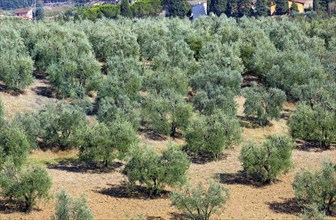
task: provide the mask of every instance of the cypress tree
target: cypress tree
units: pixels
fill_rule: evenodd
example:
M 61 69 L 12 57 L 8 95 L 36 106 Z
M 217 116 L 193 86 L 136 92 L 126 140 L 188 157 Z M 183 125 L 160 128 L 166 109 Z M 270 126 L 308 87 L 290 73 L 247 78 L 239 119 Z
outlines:
M 257 0 L 256 5 L 256 15 L 259 16 L 267 16 L 268 14 L 268 7 L 267 9 L 266 1 L 264 0 Z
M 282 15 L 287 13 L 288 11 L 288 0 L 277 0 L 275 1 L 276 5 L 275 14 L 278 15 Z
M 298 6 L 295 0 L 292 0 L 292 3 L 290 9 L 290 13 L 292 14 L 298 12 L 299 12 Z
M 248 16 L 251 14 L 251 4 L 250 0 L 239 0 L 238 5 L 238 15 L 239 17 Z
M 214 2 L 214 6 L 213 10 L 214 8 L 213 12 L 218 16 L 219 16 L 223 13 L 225 13 L 227 1 L 225 0 L 211 0 Z
M 129 0 L 122 0 L 120 8 L 120 12 L 122 16 L 130 18 L 134 17 L 132 15 L 132 13 L 131 9 L 129 5 Z
M 328 12 L 328 8 L 329 0 L 320 0 L 319 2 L 320 10 L 326 13 Z
M 238 1 L 236 0 L 228 0 L 227 3 L 226 11 L 225 14 L 229 17 L 237 17 L 238 15 Z
M 163 0 L 163 4 L 168 14 L 167 15 L 167 16 L 172 17 L 185 17 L 191 9 L 191 8 L 187 0 Z
M 43 9 L 44 4 L 42 0 L 39 0 L 36 5 L 36 10 L 34 14 L 35 19 L 38 20 L 43 20 L 44 18 L 44 7 Z
M 320 10 L 320 0 L 313 0 L 313 9 L 315 12 L 319 12 Z

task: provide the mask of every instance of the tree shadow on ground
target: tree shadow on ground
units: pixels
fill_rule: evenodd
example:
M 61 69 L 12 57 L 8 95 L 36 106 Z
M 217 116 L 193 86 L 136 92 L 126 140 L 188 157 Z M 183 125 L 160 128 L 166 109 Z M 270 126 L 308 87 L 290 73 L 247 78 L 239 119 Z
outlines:
M 216 161 L 223 160 L 227 158 L 229 154 L 227 154 L 221 153 L 218 158 L 214 158 L 212 154 L 206 153 L 196 154 L 188 151 L 186 147 L 184 147 L 183 146 L 182 151 L 186 153 L 190 159 L 192 163 L 197 164 L 204 164 Z
M 261 126 L 258 122 L 256 118 L 252 117 L 244 116 L 236 116 L 239 118 L 239 122 L 242 127 L 256 129 L 254 128 L 271 127 L 273 124 L 269 121 L 267 122 L 269 123 L 264 126 Z
M 37 95 L 42 96 L 49 98 L 53 98 L 56 97 L 55 94 L 56 93 L 55 89 L 49 86 L 38 86 L 32 89 Z
M 272 210 L 277 213 L 282 213 L 294 215 L 298 216 L 298 215 L 302 213 L 303 210 L 302 209 L 295 199 L 296 198 L 292 198 L 290 199 L 286 199 L 282 202 L 269 202 L 268 204 L 271 210 Z
M 243 172 L 240 172 L 236 173 L 223 173 L 217 174 L 217 177 L 221 183 L 231 185 L 245 185 L 252 186 L 257 188 L 261 188 L 266 186 L 267 184 L 255 181 L 255 180 L 244 173 Z
M 5 85 L 0 82 L 0 92 L 8 93 L 9 94 L 13 96 L 18 96 L 24 94 L 24 91 L 23 90 L 15 89 L 10 89 Z
M 317 141 L 305 141 L 297 140 L 296 143 L 296 149 L 303 151 L 312 152 L 321 152 L 331 150 L 329 151 L 336 149 L 336 145 L 334 144 L 329 147 L 331 148 L 325 148 L 321 147 L 319 142 Z
M 119 162 L 116 162 L 111 165 L 107 167 L 96 165 L 98 164 L 90 163 L 83 163 L 79 161 L 76 159 L 70 158 L 66 158 L 68 159 L 64 159 L 57 163 L 53 163 L 47 164 L 47 168 L 50 169 L 60 170 L 69 172 L 78 173 L 106 173 L 114 171 L 123 166 L 123 163 Z
M 294 111 L 289 109 L 283 109 L 281 114 L 280 117 L 281 119 L 288 120 L 290 116 Z
M 25 210 L 24 206 L 21 205 L 14 200 L 8 199 L 3 199 L 1 200 L 0 201 L 0 213 L 7 214 L 9 214 L 17 212 L 21 212 L 26 213 Z M 43 211 L 40 209 L 35 207 L 32 211 Z
M 164 218 L 159 216 L 148 216 L 147 215 L 146 220 L 164 220 Z
M 139 132 L 143 134 L 144 134 L 145 138 L 157 141 L 163 141 L 167 139 L 167 137 L 159 134 L 155 132 L 151 129 L 147 128 L 147 126 L 145 122 L 140 122 L 141 124 L 141 128 L 139 128 Z
M 146 187 L 140 186 L 136 186 L 130 187 L 126 184 L 117 185 L 111 184 L 110 183 L 110 187 L 102 189 L 96 190 L 93 191 L 104 195 L 105 195 L 117 198 L 129 198 L 146 200 L 149 199 L 153 199 L 168 198 L 168 196 L 170 192 L 165 190 L 163 191 L 158 195 L 152 195 L 152 197 L 149 193 L 149 191 Z
M 170 215 L 170 219 L 173 220 L 182 220 L 187 219 L 185 215 L 181 213 L 171 212 Z

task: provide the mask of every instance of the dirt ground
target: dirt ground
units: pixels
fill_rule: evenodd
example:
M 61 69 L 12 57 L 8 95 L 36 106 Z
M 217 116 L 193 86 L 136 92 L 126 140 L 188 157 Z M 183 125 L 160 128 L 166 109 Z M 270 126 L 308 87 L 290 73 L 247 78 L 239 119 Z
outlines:
M 188 173 L 189 180 L 192 185 L 200 183 L 207 184 L 207 179 L 214 179 L 230 190 L 230 198 L 220 216 L 216 216 L 212 219 L 298 219 L 301 211 L 294 201 L 294 193 L 292 187 L 293 177 L 302 169 L 318 169 L 322 161 L 329 160 L 336 162 L 336 149 L 321 151 L 317 149 L 294 149 L 293 154 L 294 168 L 288 173 L 281 176 L 277 182 L 266 186 L 258 186 L 246 181 L 240 173 L 242 166 L 238 159 L 241 147 L 245 143 L 251 139 L 262 141 L 267 136 L 273 134 L 288 134 L 288 128 L 286 124 L 286 118 L 295 107 L 292 103 L 285 103 L 283 117 L 278 121 L 272 121 L 272 125 L 264 128 L 243 128 L 243 143 L 230 150 L 224 152 L 225 157 L 221 160 L 203 164 L 192 164 Z M 75 167 L 64 165 L 48 167 L 48 172 L 52 176 L 53 184 L 51 192 L 53 196 L 62 189 L 73 196 L 86 195 L 90 206 L 94 213 L 95 219 L 130 219 L 142 215 L 148 219 L 176 219 L 179 212 L 172 207 L 167 195 L 154 199 L 150 199 L 140 194 L 130 196 L 126 194 L 122 184 L 126 180 L 121 172 L 122 166 L 118 167 L 108 173 L 83 172 Z M 45 96 L 38 95 L 35 88 L 42 85 L 47 86 L 39 81 L 27 90 L 25 94 L 14 97 L 1 91 L 0 96 L 3 100 L 8 117 L 12 118 L 16 112 L 23 112 L 38 108 L 51 100 Z M 0 207 L 0 219 L 50 219 L 54 212 L 55 201 L 52 197 L 48 202 L 40 202 L 34 211 L 28 214 L 17 212 L 7 212 Z M 76 151 L 54 153 L 37 151 L 30 156 L 34 160 L 55 160 L 60 158 L 75 157 Z M 140 135 L 141 142 L 157 147 L 160 152 L 168 142 L 172 141 L 178 144 L 182 144 L 184 140 L 151 140 L 144 135 Z M 241 96 L 236 98 L 239 105 L 238 115 L 242 116 L 242 108 L 244 100 Z

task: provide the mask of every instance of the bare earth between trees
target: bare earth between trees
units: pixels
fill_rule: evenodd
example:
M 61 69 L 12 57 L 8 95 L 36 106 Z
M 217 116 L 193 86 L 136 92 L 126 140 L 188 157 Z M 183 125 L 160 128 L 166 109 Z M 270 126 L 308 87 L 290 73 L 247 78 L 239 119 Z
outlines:
M 314 150 L 294 149 L 293 155 L 294 168 L 289 173 L 282 175 L 276 183 L 264 186 L 258 186 L 247 181 L 241 174 L 242 166 L 238 159 L 242 144 L 231 150 L 225 150 L 223 158 L 217 161 L 201 164 L 192 164 L 187 175 L 191 184 L 195 185 L 199 182 L 206 184 L 209 178 L 215 178 L 230 190 L 230 198 L 224 211 L 216 219 L 298 219 L 302 209 L 295 204 L 292 184 L 295 174 L 302 169 L 318 170 L 322 160 L 329 159 L 336 163 L 336 150 Z M 53 197 L 61 188 L 73 196 L 87 195 L 89 205 L 92 209 L 96 219 L 129 219 L 142 215 L 149 219 L 175 219 L 178 215 L 178 211 L 172 207 L 169 198 L 165 195 L 155 199 L 150 199 L 140 194 L 128 195 L 122 185 L 127 178 L 121 173 L 122 165 L 107 173 L 86 172 L 74 166 L 66 165 L 50 166 L 48 170 L 53 182 L 51 193 Z M 25 93 L 15 96 L 1 92 L 0 96 L 3 100 L 7 117 L 12 118 L 17 112 L 27 112 L 35 110 L 47 103 L 55 101 L 45 95 L 49 87 L 45 82 L 37 80 Z M 277 121 L 273 121 L 271 126 L 255 128 L 243 128 L 243 142 L 254 139 L 260 142 L 267 136 L 274 134 L 280 135 L 289 133 L 285 117 Z M 54 213 L 55 201 L 52 197 L 48 202 L 39 202 L 36 208 L 31 213 L 27 214 L 2 210 L 0 215 L 2 219 L 48 219 Z M 77 152 L 75 150 L 57 153 L 49 151 L 44 152 L 37 150 L 30 157 L 35 162 L 58 161 L 76 157 Z M 183 140 L 179 139 L 165 140 L 156 140 L 150 139 L 143 135 L 139 135 L 142 142 L 160 151 L 171 141 L 177 144 L 184 144 Z M 244 98 L 239 97 L 235 99 L 239 105 L 238 115 L 242 115 Z M 285 103 L 283 113 L 287 114 L 294 110 L 295 106 L 289 103 Z

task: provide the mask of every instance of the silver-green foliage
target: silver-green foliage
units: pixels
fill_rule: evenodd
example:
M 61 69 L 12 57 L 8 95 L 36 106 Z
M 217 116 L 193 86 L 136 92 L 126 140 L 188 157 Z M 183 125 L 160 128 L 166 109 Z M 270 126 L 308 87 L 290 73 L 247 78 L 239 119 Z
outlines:
M 268 124 L 270 119 L 280 119 L 282 107 L 286 99 L 286 96 L 284 92 L 280 90 L 275 88 L 271 88 L 267 90 L 262 87 L 255 85 L 244 90 L 244 95 L 246 99 L 244 105 L 244 112 L 245 116 L 254 118 L 258 124 L 263 126 Z
M 80 130 L 80 134 L 76 136 L 80 139 L 77 141 L 80 148 L 79 157 L 82 161 L 91 162 L 98 164 L 102 163 L 106 167 L 112 164 L 113 160 L 117 158 L 123 158 L 128 151 L 130 146 L 137 143 L 137 135 L 131 124 L 125 121 L 116 120 L 112 123 L 108 125 L 103 124 L 105 123 L 100 123 L 92 127 L 87 126 L 85 130 Z
M 297 174 L 295 177 L 293 185 L 296 197 L 301 204 L 306 206 L 315 207 L 320 211 L 322 211 L 329 215 L 336 212 L 336 164 L 329 162 L 324 162 L 321 170 L 317 171 L 310 171 L 306 170 Z
M 17 89 L 22 90 L 32 84 L 33 80 L 33 75 L 32 77 L 33 69 L 33 62 L 31 58 L 28 53 L 27 49 L 24 44 L 19 32 L 15 30 L 15 27 L 9 24 L 7 25 L 2 25 L 0 28 L 0 78 L 6 85 L 10 89 Z
M 53 217 L 54 220 L 92 220 L 94 219 L 92 211 L 88 205 L 87 200 L 85 196 L 81 196 L 80 198 L 73 198 L 67 194 L 66 195 L 65 191 L 60 191 L 57 195 L 57 201 L 55 210 L 55 214 Z
M 218 214 L 221 212 L 226 203 L 229 198 L 229 191 L 218 184 L 211 181 L 209 186 L 210 187 L 206 188 L 199 183 L 196 187 L 185 186 L 182 191 L 174 191 L 170 196 L 172 203 L 176 208 L 182 212 L 183 218 L 187 219 L 198 220 L 209 220 L 212 215 Z
M 294 147 L 293 141 L 289 138 L 285 136 L 269 136 L 260 146 L 252 142 L 243 146 L 241 153 L 239 158 L 242 163 L 245 173 L 253 177 L 254 179 L 263 183 L 269 183 L 275 180 L 280 174 L 288 172 L 292 165 L 291 157 L 292 155 L 292 150 Z
M 40 122 L 40 139 L 42 146 L 51 148 L 64 150 L 69 149 L 76 147 L 77 136 L 75 136 L 76 132 L 84 126 L 86 122 L 85 119 L 85 115 L 83 111 L 77 107 L 63 103 L 54 104 L 45 106 L 44 108 L 40 110 L 37 116 Z
M 9 159 L 17 166 L 22 166 L 26 160 L 30 149 L 30 146 L 29 141 L 26 135 L 24 130 L 19 127 L 16 127 L 14 123 L 13 125 L 7 125 L 0 129 L 0 167 Z
M 239 122 L 237 119 L 217 111 L 213 114 L 209 116 L 198 115 L 192 118 L 186 130 L 185 135 L 187 144 L 186 149 L 190 152 L 199 155 L 206 154 L 213 158 L 218 158 L 221 154 L 223 150 L 231 147 L 235 144 L 241 142 L 241 130 Z
M 315 106 L 311 106 L 303 104 L 299 104 L 294 114 L 290 118 L 288 122 L 290 128 L 290 132 L 293 138 L 302 139 L 308 141 L 317 141 L 322 148 L 329 148 L 332 142 L 336 140 L 336 115 L 334 111 L 326 109 L 326 108 L 320 105 Z
M 137 182 L 146 187 L 149 191 L 149 195 L 157 195 L 162 192 L 162 191 L 166 185 L 173 186 L 183 184 L 186 182 L 186 173 L 189 167 L 190 162 L 187 156 L 181 151 L 173 147 L 169 147 L 162 155 L 158 154 L 154 149 L 147 147 L 134 147 L 130 153 L 130 159 L 127 164 L 124 171 L 131 185 L 135 185 Z
M 8 199 L 13 199 L 16 201 L 16 205 L 20 205 L 26 212 L 31 212 L 38 199 L 49 199 L 49 191 L 52 184 L 51 179 L 45 168 L 36 166 L 30 166 L 22 168 L 18 168 L 13 162 L 14 161 L 8 160 L 5 164 L 3 168 L 0 173 L 0 186 L 2 190 L 1 195 Z

